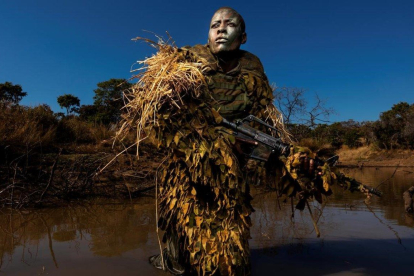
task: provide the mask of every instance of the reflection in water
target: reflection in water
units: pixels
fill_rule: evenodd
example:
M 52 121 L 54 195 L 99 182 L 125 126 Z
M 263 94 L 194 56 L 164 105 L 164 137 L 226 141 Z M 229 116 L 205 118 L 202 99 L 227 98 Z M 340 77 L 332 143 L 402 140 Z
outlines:
M 153 207 L 153 199 L 147 198 L 142 198 L 133 205 L 129 202 L 109 204 L 100 200 L 63 208 L 22 211 L 15 210 L 3 211 L 0 216 L 0 271 L 21 271 L 16 266 L 27 266 L 26 269 L 36 263 L 42 268 L 44 264 L 38 262 L 39 251 L 43 250 L 42 257 L 48 255 L 48 263 L 55 268 L 60 268 L 61 256 L 68 258 L 67 249 L 62 251 L 62 243 L 66 243 L 73 251 L 70 255 L 74 253 L 72 257 L 79 258 L 86 257 L 81 246 L 86 247 L 88 252 L 95 256 L 109 257 L 117 256 L 146 244 L 155 226 Z
M 413 216 L 405 213 L 401 193 L 413 185 L 414 175 L 399 169 L 394 177 L 380 186 L 385 195 L 381 198 L 372 198 L 370 204 L 365 205 L 363 194 L 351 193 L 336 189 L 325 205 L 311 204 L 312 211 L 321 233 L 321 238 L 317 239 L 309 213 L 296 211 L 293 220 L 290 202 L 283 202 L 277 199 L 274 192 L 266 193 L 255 191 L 252 236 L 251 242 L 253 275 L 275 274 L 292 275 L 303 273 L 310 275 L 325 275 L 329 274 L 348 275 L 384 275 L 409 273 L 414 246 Z M 147 257 L 158 252 L 158 243 L 155 231 L 155 221 L 154 200 L 150 198 L 141 198 L 130 202 L 108 202 L 108 200 L 95 200 L 62 208 L 20 211 L 16 210 L 2 210 L 0 214 L 0 271 L 10 275 L 87 275 L 95 273 L 102 275 L 166 275 L 162 272 L 154 269 L 147 263 Z M 362 170 L 351 170 L 347 173 L 368 185 L 375 186 L 390 177 L 395 169 L 383 169 L 379 170 L 366 168 Z

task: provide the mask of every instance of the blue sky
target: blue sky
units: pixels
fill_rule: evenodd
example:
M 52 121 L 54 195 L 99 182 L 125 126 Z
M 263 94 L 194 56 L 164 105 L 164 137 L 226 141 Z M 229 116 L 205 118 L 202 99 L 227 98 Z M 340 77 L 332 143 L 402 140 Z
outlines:
M 388 110 L 396 103 L 403 101 L 414 104 L 414 1 L 303 1 L 212 1 L 206 2 L 182 1 L 85 1 L 15 0 L 11 1 L 0 1 L 0 83 L 8 81 L 21 85 L 28 94 L 21 104 L 32 105 L 46 103 L 56 111 L 61 111 L 56 101 L 59 95 L 70 93 L 79 97 L 82 104 L 92 104 L 96 83 L 113 78 L 129 78 L 131 65 L 136 61 L 151 55 L 154 51 L 145 44 L 131 41 L 136 36 L 154 38 L 150 31 L 163 36 L 167 30 L 179 46 L 202 44 L 206 42 L 210 18 L 216 9 L 223 6 L 232 6 L 245 18 L 248 41 L 242 48 L 255 54 L 261 59 L 270 82 L 283 86 L 305 88 L 310 102 L 315 92 L 338 112 L 330 117 L 331 121 L 341 121 L 351 119 L 358 121 L 377 120 L 380 112 Z

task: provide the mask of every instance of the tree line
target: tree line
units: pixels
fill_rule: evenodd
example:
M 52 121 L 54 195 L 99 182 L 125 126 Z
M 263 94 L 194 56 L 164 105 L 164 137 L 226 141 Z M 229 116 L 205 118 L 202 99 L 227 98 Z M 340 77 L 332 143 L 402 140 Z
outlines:
M 312 104 L 308 103 L 304 96 L 306 91 L 304 89 L 283 87 L 281 88 L 275 88 L 275 96 L 276 104 L 283 115 L 287 127 L 294 139 L 300 143 L 311 144 L 315 145 L 315 148 L 320 148 L 326 145 L 331 145 L 335 150 L 345 145 L 351 148 L 356 148 L 362 146 L 371 146 L 377 149 L 414 149 L 414 104 L 410 104 L 406 102 L 402 102 L 394 104 L 391 109 L 380 113 L 378 120 L 374 121 L 357 122 L 351 119 L 347 121 L 339 122 L 329 123 L 329 116 L 334 113 L 334 110 L 326 106 L 326 100 L 320 98 L 317 94 Z
M 33 154 L 37 152 L 56 152 L 63 147 L 67 153 L 91 153 L 102 150 L 103 141 L 108 140 L 114 135 L 114 125 L 120 120 L 121 108 L 124 104 L 123 99 L 123 92 L 132 86 L 126 79 L 111 79 L 98 83 L 94 93 L 94 102 L 90 105 L 81 105 L 78 97 L 72 94 L 64 94 L 56 98 L 62 108 L 66 109 L 66 113 L 54 112 L 48 105 L 28 106 L 20 105 L 20 101 L 28 94 L 19 84 L 14 84 L 10 82 L 0 83 L 0 119 L 3 123 L 0 127 L 0 163 L 23 154 Z
M 395 149 L 399 148 L 414 149 L 414 104 L 403 102 L 394 104 L 391 109 L 380 113 L 379 120 L 375 121 L 359 122 L 352 120 L 330 123 L 329 116 L 335 111 L 328 107 L 325 100 L 316 95 L 311 105 L 305 98 L 305 89 L 283 87 L 274 89 L 275 103 L 283 115 L 286 126 L 296 140 L 300 143 L 313 143 L 317 148 L 327 144 L 337 149 L 345 145 L 351 148 L 369 145 L 379 149 Z M 26 107 L 18 105 L 23 97 L 27 96 L 20 85 L 7 82 L 0 84 L 0 102 L 2 109 L 0 116 L 3 122 L 9 122 L 8 130 L 3 126 L 0 131 L 3 137 L 7 134 L 12 137 L 25 131 L 17 129 L 24 122 L 11 123 L 19 119 L 13 117 L 20 112 L 20 120 L 26 116 L 37 122 L 30 122 L 31 127 L 26 127 L 25 132 L 37 125 L 39 131 L 43 133 L 33 137 L 47 136 L 47 133 L 54 129 L 54 139 L 59 142 L 98 143 L 99 138 L 109 138 L 108 127 L 120 121 L 123 104 L 123 92 L 131 88 L 132 84 L 124 79 L 112 79 L 98 83 L 94 90 L 93 105 L 81 105 L 78 97 L 72 94 L 63 94 L 57 98 L 58 104 L 66 110 L 66 114 L 60 112 L 54 113 L 49 106 Z M 98 127 L 106 134 L 102 135 L 90 134 Z M 9 139 L 3 138 L 3 142 Z
M 337 149 L 344 145 L 351 148 L 355 148 L 366 145 L 374 147 L 374 149 L 383 149 L 387 150 L 394 149 L 414 149 L 414 104 L 410 104 L 406 102 L 401 102 L 393 105 L 391 109 L 381 113 L 379 120 L 375 121 L 361 122 L 350 120 L 342 122 L 337 122 L 329 125 L 325 124 L 320 124 L 315 127 L 304 130 L 299 130 L 302 134 L 301 138 L 312 138 L 320 142 L 325 142 L 330 144 Z M 301 126 L 291 125 L 293 134 L 296 129 L 300 129 Z
M 61 107 L 66 109 L 66 115 L 73 114 L 77 114 L 82 119 L 90 122 L 101 123 L 105 125 L 112 123 L 117 123 L 120 119 L 121 109 L 124 105 L 123 96 L 123 92 L 129 89 L 133 85 L 124 79 L 110 79 L 110 80 L 98 83 L 97 87 L 94 91 L 95 95 L 93 96 L 94 101 L 92 105 L 80 105 L 80 101 L 78 97 L 71 94 L 65 94 L 58 97 L 57 102 Z M 61 116 L 64 114 L 58 114 Z

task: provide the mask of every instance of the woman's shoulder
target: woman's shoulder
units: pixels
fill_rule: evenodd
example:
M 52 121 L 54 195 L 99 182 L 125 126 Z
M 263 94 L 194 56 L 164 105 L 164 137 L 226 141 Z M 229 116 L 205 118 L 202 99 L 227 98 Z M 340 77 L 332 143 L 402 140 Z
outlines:
M 262 64 L 259 58 L 255 55 L 249 52 L 244 50 L 240 50 L 239 60 L 242 72 L 249 72 L 262 77 L 265 77 L 264 69 Z M 216 69 L 217 60 L 211 52 L 208 45 L 197 44 L 193 46 L 185 46 L 180 49 L 187 51 L 195 55 L 196 59 L 201 61 L 209 65 L 213 70 Z
M 196 44 L 198 45 L 190 46 L 185 46 L 181 48 L 181 50 L 186 51 L 187 51 L 192 55 L 192 59 L 193 59 L 198 62 L 200 62 L 205 65 L 203 67 L 209 69 L 206 71 L 217 71 L 217 61 L 213 54 L 210 51 L 207 45 L 206 45 Z
M 240 49 L 241 55 L 240 62 L 242 71 L 246 71 L 251 72 L 264 76 L 264 69 L 262 64 L 259 58 L 255 55 L 247 51 L 241 50 Z
M 202 58 L 209 62 L 216 62 L 216 60 L 212 53 L 210 51 L 207 45 L 206 45 L 196 44 L 198 45 L 190 46 L 185 46 L 180 49 L 188 51 L 194 55 L 199 58 Z

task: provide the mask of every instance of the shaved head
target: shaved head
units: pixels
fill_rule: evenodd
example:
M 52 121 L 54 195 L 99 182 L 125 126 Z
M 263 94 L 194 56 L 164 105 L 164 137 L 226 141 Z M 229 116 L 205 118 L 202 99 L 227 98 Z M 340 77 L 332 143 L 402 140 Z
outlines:
M 220 12 L 218 11 L 224 10 L 230 12 L 236 16 L 237 16 L 240 22 L 240 27 L 242 32 L 244 33 L 245 31 L 245 22 L 243 18 L 237 11 L 230 7 L 222 7 L 218 9 L 215 13 Z
M 244 20 L 238 12 L 233 9 L 229 7 L 222 7 L 215 12 L 211 20 L 209 34 L 208 38 L 208 42 L 210 49 L 213 54 L 226 54 L 237 51 L 240 47 L 240 45 L 246 43 L 247 39 L 247 36 L 245 32 L 245 25 Z

